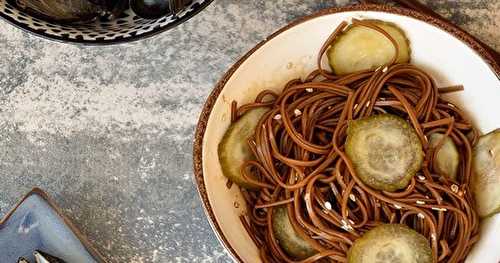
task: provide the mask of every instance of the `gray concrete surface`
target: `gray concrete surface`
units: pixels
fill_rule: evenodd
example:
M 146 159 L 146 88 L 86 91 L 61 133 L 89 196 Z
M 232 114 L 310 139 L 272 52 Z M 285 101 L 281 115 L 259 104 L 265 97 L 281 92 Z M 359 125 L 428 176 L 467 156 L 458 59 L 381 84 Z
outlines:
M 0 216 L 2 216 L 32 187 L 39 186 L 52 195 L 66 212 L 110 262 L 226 262 L 230 260 L 216 239 L 205 217 L 192 178 L 192 148 L 193 133 L 202 104 L 219 77 L 240 56 L 271 33 L 296 18 L 336 4 L 344 5 L 350 1 L 290 0 L 262 1 L 217 0 L 201 14 L 178 28 L 149 40 L 121 46 L 84 48 L 52 42 L 32 36 L 0 20 Z M 428 0 L 429 4 L 494 47 L 500 50 L 500 4 L 498 0 L 465 1 L 447 0 L 434 1 Z

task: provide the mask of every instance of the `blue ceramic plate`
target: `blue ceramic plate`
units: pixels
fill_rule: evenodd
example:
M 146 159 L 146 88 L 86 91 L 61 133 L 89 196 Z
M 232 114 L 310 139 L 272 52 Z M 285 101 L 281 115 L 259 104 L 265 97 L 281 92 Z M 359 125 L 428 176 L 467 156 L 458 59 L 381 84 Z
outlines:
M 33 255 L 34 250 L 40 250 L 57 257 L 69 263 L 83 263 L 96 262 L 101 263 L 105 262 L 101 255 L 92 247 L 88 241 L 64 215 L 51 199 L 40 189 L 35 188 L 22 199 L 6 216 L 0 223 L 0 262 L 17 262 L 18 258 L 23 257 L 27 259 L 31 262 L 35 262 Z

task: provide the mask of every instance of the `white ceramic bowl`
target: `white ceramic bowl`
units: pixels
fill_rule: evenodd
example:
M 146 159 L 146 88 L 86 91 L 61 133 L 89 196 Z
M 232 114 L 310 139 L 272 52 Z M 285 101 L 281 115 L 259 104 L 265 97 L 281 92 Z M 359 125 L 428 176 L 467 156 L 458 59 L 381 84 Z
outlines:
M 208 99 L 201 115 L 196 135 L 194 150 L 194 165 L 197 184 L 207 215 L 214 230 L 235 261 L 244 262 L 260 262 L 258 250 L 239 221 L 239 215 L 246 211 L 243 198 L 237 187 L 226 189 L 226 179 L 222 174 L 217 154 L 217 146 L 230 123 L 230 102 L 235 99 L 239 105 L 252 101 L 261 90 L 268 89 L 279 91 L 288 80 L 304 76 L 315 68 L 316 57 L 321 45 L 340 22 L 348 20 L 354 17 L 377 19 L 393 22 L 400 26 L 407 34 L 411 42 L 412 62 L 426 69 L 436 80 L 439 85 L 463 84 L 466 90 L 452 94 L 449 98 L 462 107 L 482 132 L 487 132 L 500 126 L 500 96 L 499 65 L 493 63 L 484 50 L 474 41 L 454 28 L 439 21 L 415 12 L 388 7 L 372 6 L 355 6 L 351 7 L 329 9 L 297 21 L 280 30 L 258 45 L 248 53 L 230 69 L 218 84 Z M 497 263 L 500 259 L 500 252 L 490 245 L 500 243 L 500 217 L 482 228 L 484 238 L 488 238 L 487 232 L 496 241 L 482 240 L 470 256 L 467 262 L 482 263 Z

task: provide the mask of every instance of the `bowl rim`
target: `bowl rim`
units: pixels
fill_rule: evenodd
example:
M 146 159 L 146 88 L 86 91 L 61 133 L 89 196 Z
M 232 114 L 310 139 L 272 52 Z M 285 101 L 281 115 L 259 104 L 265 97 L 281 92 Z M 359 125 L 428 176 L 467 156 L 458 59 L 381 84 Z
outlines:
M 108 40 L 92 40 L 72 39 L 48 34 L 35 30 L 16 21 L 10 17 L 0 12 L 0 16 L 3 20 L 9 24 L 26 32 L 40 38 L 65 44 L 72 44 L 78 46 L 105 46 L 116 45 L 134 42 L 150 38 L 164 32 L 168 31 L 185 22 L 192 18 L 202 11 L 211 4 L 215 0 L 206 0 L 198 7 L 200 8 L 195 9 L 190 13 L 161 28 L 150 31 L 140 35 L 131 36 L 131 37 Z
M 348 6 L 327 8 L 295 20 L 273 33 L 255 46 L 244 55 L 234 64 L 228 70 L 217 83 L 207 99 L 202 109 L 196 129 L 193 144 L 193 155 L 194 177 L 199 195 L 201 199 L 205 213 L 211 226 L 219 241 L 227 251 L 231 257 L 236 262 L 244 262 L 229 242 L 216 219 L 215 214 L 209 201 L 208 195 L 204 181 L 203 166 L 203 140 L 206 130 L 209 118 L 216 101 L 229 80 L 240 66 L 252 55 L 265 44 L 282 33 L 300 24 L 319 17 L 338 13 L 356 11 L 374 11 L 400 15 L 416 19 L 434 26 L 450 34 L 464 43 L 478 53 L 483 59 L 490 66 L 492 71 L 500 78 L 500 66 L 482 46 L 470 36 L 456 26 L 449 23 L 410 9 L 403 8 L 385 5 L 362 4 Z

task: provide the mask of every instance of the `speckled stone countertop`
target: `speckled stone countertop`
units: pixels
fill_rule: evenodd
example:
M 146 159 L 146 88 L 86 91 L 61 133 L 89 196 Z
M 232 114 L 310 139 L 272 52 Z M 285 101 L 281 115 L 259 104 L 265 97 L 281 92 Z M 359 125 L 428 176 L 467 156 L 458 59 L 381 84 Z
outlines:
M 297 18 L 330 6 L 348 4 L 349 1 L 301 0 L 252 1 L 218 0 L 199 15 L 175 29 L 151 39 L 131 44 L 107 47 L 79 47 L 57 43 L 34 37 L 0 20 L 0 216 L 4 215 L 33 186 L 41 187 L 49 193 L 110 262 L 226 262 L 230 260 L 215 237 L 205 217 L 192 177 L 192 143 L 195 126 L 203 103 L 216 82 L 230 65 L 249 49 L 274 31 Z M 428 4 L 496 49 L 500 49 L 500 0 L 427 0 Z

